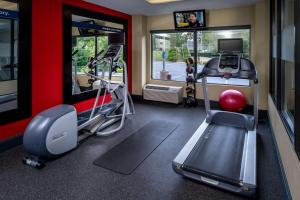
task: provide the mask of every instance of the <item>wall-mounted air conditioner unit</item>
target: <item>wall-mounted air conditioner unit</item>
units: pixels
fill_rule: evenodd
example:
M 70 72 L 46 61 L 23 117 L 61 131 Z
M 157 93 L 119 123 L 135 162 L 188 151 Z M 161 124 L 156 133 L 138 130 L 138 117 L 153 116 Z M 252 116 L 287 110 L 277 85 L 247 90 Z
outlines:
M 166 86 L 160 85 L 146 84 L 143 89 L 143 97 L 145 100 L 149 100 L 156 101 L 172 103 L 177 104 L 181 103 L 183 98 L 182 96 L 183 94 L 183 88 L 181 87 Z

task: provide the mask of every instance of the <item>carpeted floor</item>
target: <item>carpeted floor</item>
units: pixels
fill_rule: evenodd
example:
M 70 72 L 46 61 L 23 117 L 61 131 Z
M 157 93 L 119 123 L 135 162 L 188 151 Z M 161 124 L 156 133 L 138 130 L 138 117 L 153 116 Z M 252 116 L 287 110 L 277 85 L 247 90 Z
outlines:
M 21 161 L 23 156 L 26 154 L 21 146 L 10 150 L 0 154 L 0 199 L 6 200 L 15 199 L 69 199 L 76 200 L 80 199 L 84 200 L 95 199 L 130 199 L 145 200 L 149 199 L 180 200 L 196 199 L 207 200 L 211 199 L 220 200 L 236 200 L 245 198 L 212 187 L 206 186 L 182 177 L 174 172 L 171 165 L 173 159 L 192 135 L 204 119 L 205 115 L 204 109 L 200 108 L 186 108 L 179 106 L 165 104 L 149 103 L 135 103 L 137 114 L 126 121 L 126 126 L 123 130 L 111 137 L 107 138 L 94 137 L 89 139 L 77 149 L 70 153 L 60 158 L 48 163 L 46 167 L 40 171 L 23 165 Z M 173 121 L 181 125 L 130 175 L 122 175 L 93 165 L 94 160 L 122 141 L 141 127 L 155 119 Z M 281 180 L 279 165 L 277 162 L 270 129 L 267 122 L 260 122 L 258 132 L 258 188 L 257 199 L 272 200 L 282 199 L 286 198 Z

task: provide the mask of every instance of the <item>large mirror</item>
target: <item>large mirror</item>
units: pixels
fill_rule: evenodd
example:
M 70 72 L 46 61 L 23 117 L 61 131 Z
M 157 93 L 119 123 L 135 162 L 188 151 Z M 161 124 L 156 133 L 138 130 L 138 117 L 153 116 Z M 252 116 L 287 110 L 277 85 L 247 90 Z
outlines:
M 0 0 L 0 120 L 0 124 L 12 121 L 19 118 L 25 117 L 25 115 L 29 115 L 30 110 L 29 97 L 27 99 L 26 95 L 30 95 L 30 88 L 28 87 L 30 84 L 29 78 L 30 74 L 30 48 L 31 44 L 30 40 L 31 34 L 30 26 L 31 14 L 30 10 L 31 6 L 30 1 L 4 0 Z M 25 14 L 27 19 L 24 19 Z M 27 47 L 23 52 L 25 46 Z
M 116 18 L 72 7 L 65 6 L 64 9 L 64 87 L 64 103 L 74 103 L 94 97 L 97 90 L 101 86 L 101 82 L 96 80 L 91 76 L 89 74 L 100 77 L 103 79 L 108 79 L 110 66 L 111 63 L 102 58 L 109 46 L 116 44 L 123 46 L 123 50 L 119 56 L 121 59 L 126 60 L 126 42 L 126 34 L 127 22 Z M 122 68 L 112 74 L 112 81 L 123 81 L 124 75 Z M 92 64 L 89 62 L 92 60 L 96 60 L 97 61 Z
M 17 86 L 18 78 L 17 74 L 18 66 L 18 17 L 18 4 L 13 2 L 5 1 L 0 1 L 0 112 L 16 109 L 17 108 L 18 96 L 17 92 L 18 88 Z
M 109 62 L 105 62 L 101 60 L 101 55 L 108 49 L 109 45 L 114 44 L 124 44 L 124 38 L 123 25 L 84 17 L 76 15 L 72 15 L 72 84 L 72 95 L 75 95 L 84 92 L 97 89 L 99 86 L 100 81 L 95 81 L 92 77 L 88 76 L 87 73 L 98 76 L 100 76 L 104 79 L 108 79 Z M 113 74 L 112 79 L 118 81 L 123 81 L 123 70 L 119 70 Z M 98 56 L 99 61 L 93 65 L 89 65 L 90 60 Z M 120 57 L 124 57 L 121 54 Z

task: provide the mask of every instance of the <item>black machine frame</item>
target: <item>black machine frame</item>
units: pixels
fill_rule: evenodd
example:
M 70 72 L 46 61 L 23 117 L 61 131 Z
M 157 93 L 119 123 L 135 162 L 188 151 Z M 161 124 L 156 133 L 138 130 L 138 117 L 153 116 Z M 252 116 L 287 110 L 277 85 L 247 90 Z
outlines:
M 0 125 L 2 125 L 22 119 L 31 116 L 31 98 L 32 100 L 31 93 L 31 66 L 32 60 L 31 62 L 32 32 L 31 28 L 32 26 L 32 1 L 30 0 L 22 1 L 24 0 L 5 0 L 10 2 L 17 3 L 19 8 L 18 15 L 19 26 L 18 39 L 18 56 L 17 85 L 18 89 L 17 94 L 18 101 L 16 109 L 6 111 L 0 113 Z M 12 74 L 12 79 L 15 79 Z
M 64 4 L 63 7 L 63 66 L 63 102 L 68 104 L 72 104 L 80 102 L 96 97 L 97 93 L 97 90 L 88 91 L 73 95 L 72 92 L 72 15 L 76 15 L 90 18 L 102 20 L 110 22 L 117 23 L 123 25 L 124 29 L 124 35 L 125 39 L 124 44 L 124 49 L 128 49 L 128 20 L 98 12 L 92 11 L 85 9 Z M 127 51 L 124 51 L 123 54 L 125 62 L 128 63 Z M 101 93 L 104 94 L 104 88 Z

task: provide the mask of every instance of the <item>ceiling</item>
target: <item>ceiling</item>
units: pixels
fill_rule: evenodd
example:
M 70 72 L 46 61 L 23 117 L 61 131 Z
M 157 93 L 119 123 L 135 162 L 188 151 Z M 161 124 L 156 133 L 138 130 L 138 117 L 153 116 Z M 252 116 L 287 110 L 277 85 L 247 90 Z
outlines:
M 181 2 L 177 2 L 161 4 L 150 4 L 143 0 L 86 0 L 86 1 L 116 10 L 132 15 L 145 15 L 149 16 L 154 15 L 169 14 L 175 11 L 185 10 L 206 9 L 216 9 L 234 7 L 245 5 L 250 5 L 260 0 L 185 0 Z

